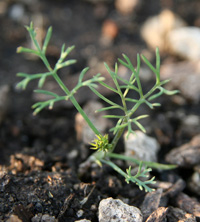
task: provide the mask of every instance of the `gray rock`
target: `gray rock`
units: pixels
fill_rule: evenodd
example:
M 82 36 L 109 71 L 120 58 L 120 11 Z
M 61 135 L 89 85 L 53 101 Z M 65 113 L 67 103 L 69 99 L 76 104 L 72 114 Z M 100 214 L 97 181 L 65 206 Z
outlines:
M 161 199 L 163 191 L 162 189 L 157 189 L 156 191 L 148 193 L 145 196 L 145 198 L 141 206 L 140 207 L 142 214 L 143 212 L 143 216 L 146 220 L 150 215 L 152 212 L 153 214 L 153 211 L 157 210 L 160 204 Z
M 99 222 L 122 222 L 126 221 L 131 222 L 142 222 L 143 218 L 143 217 L 140 210 L 137 208 L 133 206 L 130 206 L 124 203 L 120 200 L 118 199 L 108 198 L 102 200 L 99 205 Z
M 190 219 L 191 216 L 194 218 L 194 217 L 197 217 L 197 218 L 200 217 L 200 204 L 199 201 L 196 198 L 193 198 L 189 196 L 187 194 L 181 192 L 181 193 L 180 193 L 176 196 L 176 198 L 173 199 L 174 202 L 174 205 L 182 209 L 180 209 L 188 213 L 193 215 L 190 215 L 190 217 L 187 217 L 187 220 L 182 220 L 182 221 L 196 221 L 196 220 L 188 220 L 188 218 Z M 189 215 L 188 215 L 189 216 Z M 186 219 L 186 218 L 185 219 Z
M 141 0 L 115 0 L 115 6 L 116 8 L 121 14 L 128 15 L 135 12 L 133 11 L 138 7 L 141 2 Z
M 134 158 L 139 159 L 145 161 L 149 161 L 156 162 L 157 160 L 157 152 L 159 151 L 160 147 L 157 141 L 153 138 L 148 136 L 142 132 L 140 131 L 135 131 L 136 134 L 130 134 L 127 140 L 126 138 L 126 134 L 124 135 L 125 147 L 125 155 L 127 156 L 131 156 Z
M 170 32 L 167 37 L 168 37 L 168 44 L 171 51 L 177 55 L 178 55 L 189 60 L 199 60 L 200 58 L 200 28 L 194 27 L 183 27 L 170 31 Z
M 193 137 L 193 138 L 190 142 L 182 145 L 182 146 L 172 149 L 166 156 L 166 161 L 172 164 L 177 164 L 177 165 L 182 167 L 191 168 L 200 163 L 200 134 Z
M 185 61 L 185 62 L 174 63 L 162 65 L 161 68 L 161 78 L 162 80 L 167 79 L 171 79 L 171 80 L 168 84 L 169 88 L 172 89 L 179 89 L 180 91 L 180 95 L 182 95 L 187 99 L 192 101 L 196 103 L 198 103 L 200 99 L 200 86 L 199 88 L 200 82 L 200 63 L 199 61 L 195 62 L 189 62 Z

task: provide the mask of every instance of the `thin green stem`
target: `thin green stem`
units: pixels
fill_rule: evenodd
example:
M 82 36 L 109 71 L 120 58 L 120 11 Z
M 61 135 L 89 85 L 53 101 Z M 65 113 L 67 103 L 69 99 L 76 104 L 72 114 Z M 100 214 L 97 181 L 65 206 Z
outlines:
M 164 170 L 169 170 L 177 168 L 177 165 L 166 164 L 162 164 L 154 162 L 146 161 L 142 161 L 146 166 L 157 169 Z M 109 153 L 108 152 L 107 157 L 116 158 L 114 159 L 119 159 L 127 161 L 130 161 L 138 165 L 139 165 L 141 161 L 137 159 L 133 158 L 129 156 L 126 156 L 114 153 Z
M 83 117 L 93 131 L 96 135 L 100 135 L 100 132 L 98 130 L 90 120 L 86 113 L 84 111 L 81 107 L 77 101 L 74 96 L 70 96 L 70 99 L 73 104 L 78 111 Z M 62 89 L 67 95 L 70 95 L 70 92 L 63 82 L 57 74 L 58 73 L 54 73 L 53 76 L 54 78 Z
M 40 53 L 40 57 L 48 70 L 51 72 L 53 71 L 53 70 L 50 65 L 45 55 L 41 50 Z
M 111 143 L 112 147 L 110 151 L 112 153 L 114 150 L 118 142 L 124 131 L 126 127 L 127 126 L 120 128 L 116 133 Z M 122 126 L 122 124 L 126 124 L 128 121 L 127 117 L 125 117 L 121 124 Z
M 120 169 L 117 165 L 110 161 L 109 160 L 101 159 L 101 162 L 106 164 L 113 168 L 113 169 L 126 178 L 127 176 L 127 175 L 122 169 L 121 171 L 121 167 Z
M 73 104 L 78 111 L 83 117 L 93 131 L 96 135 L 100 135 L 100 132 L 98 130 L 90 120 L 86 113 L 84 111 L 79 104 L 73 95 L 69 97 L 71 98 L 70 99 Z M 51 73 L 53 69 L 51 67 L 45 55 L 41 50 L 37 42 L 34 38 L 32 38 L 34 42 L 34 43 L 38 50 L 40 54 L 40 57 L 48 70 L 49 70 Z M 52 75 L 59 85 L 64 92 L 68 95 L 70 95 L 70 92 L 63 82 L 57 74 L 56 70 L 53 71 Z
M 126 124 L 124 127 L 119 129 L 116 133 L 111 143 L 112 147 L 111 152 L 113 152 L 118 142 L 124 131 L 126 127 Z M 135 104 L 135 105 L 132 109 L 130 113 L 129 112 L 129 117 L 133 116 L 132 115 L 139 107 L 144 101 L 142 99 L 140 102 L 139 100 L 137 104 Z M 121 124 L 121 125 L 128 122 L 128 117 L 125 117 Z

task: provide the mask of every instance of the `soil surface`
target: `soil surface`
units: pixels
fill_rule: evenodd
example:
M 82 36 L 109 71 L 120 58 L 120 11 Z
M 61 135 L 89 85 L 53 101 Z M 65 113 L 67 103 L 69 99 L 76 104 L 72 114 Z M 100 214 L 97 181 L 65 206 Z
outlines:
M 169 0 L 165 1 L 143 1 L 130 15 L 124 15 L 116 10 L 114 1 L 86 1 L 82 0 L 70 1 L 61 0 L 57 1 L 23 1 L 5 0 L 0 3 L 0 21 L 1 25 L 0 42 L 0 87 L 9 86 L 6 104 L 7 109 L 2 114 L 3 118 L 0 124 L 0 221 L 5 221 L 15 214 L 19 218 L 14 221 L 30 221 L 34 216 L 36 221 L 40 221 L 41 215 L 53 216 L 60 221 L 76 221 L 84 218 L 94 222 L 98 220 L 98 207 L 101 200 L 108 197 L 118 198 L 131 205 L 141 208 L 144 204 L 146 193 L 141 191 L 133 184 L 128 184 L 108 166 L 99 167 L 94 165 L 90 167 L 84 175 L 78 175 L 78 167 L 92 152 L 88 146 L 77 140 L 75 125 L 75 116 L 77 112 L 71 105 L 60 104 L 50 111 L 45 109 L 38 116 L 33 116 L 31 106 L 36 100 L 32 91 L 37 83 L 31 83 L 25 92 L 20 91 L 15 88 L 16 84 L 20 80 L 16 76 L 17 72 L 37 73 L 46 71 L 43 64 L 37 59 L 20 54 L 16 54 L 16 48 L 21 45 L 30 47 L 30 42 L 24 26 L 32 20 L 41 32 L 41 39 L 47 27 L 51 25 L 53 29 L 53 35 L 47 54 L 52 65 L 59 57 L 60 47 L 64 42 L 68 46 L 77 45 L 70 57 L 77 59 L 77 64 L 60 72 L 61 77 L 68 75 L 72 80 L 84 67 L 102 63 L 104 61 L 113 66 L 117 58 L 121 57 L 121 53 L 125 53 L 134 61 L 138 53 L 145 52 L 150 54 L 153 62 L 155 58 L 154 54 L 146 45 L 140 35 L 140 28 L 145 20 L 151 16 L 159 13 L 162 9 L 169 8 L 179 15 L 190 25 L 195 25 L 199 17 L 196 5 L 198 1 Z M 200 105 L 183 98 L 184 103 L 178 103 L 173 98 L 164 96 L 160 100 L 162 106 L 154 111 L 147 111 L 150 116 L 145 126 L 149 135 L 157 139 L 161 146 L 158 162 L 164 162 L 166 154 L 173 148 L 188 142 L 196 135 L 200 133 L 199 128 L 184 128 L 180 112 L 186 116 L 193 115 L 199 115 Z M 193 169 L 178 168 L 172 171 L 153 171 L 152 175 L 156 176 L 157 181 L 174 185 L 176 192 L 169 191 L 170 195 L 163 195 L 168 198 L 163 207 L 180 207 L 179 201 L 175 198 L 182 192 L 200 202 L 200 196 L 187 188 L 187 179 L 193 174 Z M 111 43 L 104 39 L 103 24 L 112 21 L 118 35 L 113 34 Z M 180 58 L 167 54 L 161 54 L 162 61 L 180 61 Z M 172 213 L 163 221 L 178 221 Z M 80 99 L 81 105 L 92 99 L 85 94 L 84 98 Z M 118 152 L 123 152 L 123 141 L 119 141 Z M 128 166 L 123 163 L 119 162 L 125 170 Z M 101 71 L 93 67 L 96 73 Z M 166 191 L 166 186 L 159 186 Z M 141 111 L 146 113 L 146 109 Z

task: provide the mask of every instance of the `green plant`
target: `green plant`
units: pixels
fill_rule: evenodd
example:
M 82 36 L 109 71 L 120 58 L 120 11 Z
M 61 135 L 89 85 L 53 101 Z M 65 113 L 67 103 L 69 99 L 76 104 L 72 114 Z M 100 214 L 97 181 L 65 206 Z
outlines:
M 17 76 L 24 78 L 18 83 L 17 87 L 25 89 L 30 81 L 38 78 L 38 88 L 35 92 L 49 95 L 53 98 L 46 101 L 38 102 L 32 106 L 34 110 L 34 114 L 37 114 L 46 107 L 53 108 L 55 102 L 63 100 L 70 100 L 78 111 L 82 116 L 96 135 L 93 142 L 91 142 L 92 148 L 96 150 L 89 159 L 91 161 L 95 161 L 100 165 L 107 164 L 124 177 L 127 183 L 132 182 L 136 183 L 140 189 L 144 189 L 149 192 L 153 190 L 149 185 L 155 183 L 154 176 L 152 179 L 145 181 L 140 180 L 140 177 L 146 177 L 151 168 L 166 169 L 172 169 L 176 167 L 175 165 L 166 165 L 153 162 L 145 162 L 129 157 L 115 153 L 114 150 L 125 129 L 128 129 L 127 137 L 135 131 L 132 128 L 132 124 L 136 124 L 139 129 L 145 132 L 145 128 L 139 122 L 140 119 L 148 117 L 145 115 L 141 115 L 137 117 L 132 117 L 135 112 L 142 104 L 146 104 L 151 109 L 161 104 L 157 103 L 152 103 L 152 101 L 163 94 L 172 95 L 178 92 L 176 91 L 169 91 L 163 88 L 163 85 L 167 83 L 170 80 L 160 81 L 160 61 L 159 50 L 156 48 L 156 68 L 142 55 L 137 55 L 137 67 L 135 69 L 130 60 L 126 55 L 123 55 L 124 60 L 119 59 L 119 62 L 124 66 L 131 70 L 131 75 L 128 81 L 118 75 L 118 66 L 116 62 L 114 71 L 112 71 L 106 63 L 105 66 L 115 85 L 115 87 L 110 86 L 104 82 L 105 79 L 99 73 L 90 79 L 84 80 L 84 77 L 89 68 L 84 68 L 80 74 L 78 82 L 74 89 L 70 91 L 65 85 L 58 74 L 58 70 L 64 67 L 74 64 L 76 60 L 66 60 L 66 58 L 70 52 L 74 49 L 74 46 L 66 48 L 64 44 L 62 47 L 60 57 L 54 67 L 53 69 L 49 63 L 46 56 L 46 50 L 52 34 L 52 30 L 51 26 L 48 30 L 42 47 L 40 47 L 36 39 L 36 32 L 31 22 L 30 26 L 26 26 L 33 43 L 34 43 L 35 49 L 31 49 L 18 46 L 17 53 L 30 53 L 40 57 L 47 69 L 46 73 L 29 74 L 23 73 L 18 73 Z M 96 111 L 99 112 L 107 110 L 117 109 L 121 110 L 122 115 L 105 115 L 104 118 L 113 118 L 117 119 L 117 124 L 109 130 L 114 134 L 113 140 L 110 142 L 107 134 L 102 136 L 98 130 L 91 121 L 78 103 L 74 96 L 79 89 L 84 86 L 88 87 L 101 99 L 109 105 Z M 145 94 L 143 90 L 139 75 L 140 69 L 140 57 L 145 62 L 148 67 L 152 70 L 156 77 L 156 81 L 153 87 Z M 43 90 L 41 89 L 47 77 L 53 77 L 66 95 L 61 96 L 49 91 Z M 131 166 L 125 172 L 120 168 L 111 160 L 112 158 L 125 160 L 126 161 L 131 161 L 139 165 L 138 173 L 134 176 L 131 175 Z M 121 105 L 114 102 L 104 96 L 97 89 L 99 83 L 119 96 L 121 100 Z M 128 97 L 128 92 L 132 90 L 134 91 L 139 95 L 139 99 L 135 99 Z M 131 109 L 127 108 L 127 101 L 133 104 Z M 141 167 L 145 165 L 144 169 Z

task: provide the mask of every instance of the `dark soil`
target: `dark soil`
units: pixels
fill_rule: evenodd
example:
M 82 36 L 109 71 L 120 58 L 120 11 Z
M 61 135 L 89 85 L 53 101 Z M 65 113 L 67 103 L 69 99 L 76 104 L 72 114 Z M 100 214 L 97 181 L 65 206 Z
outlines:
M 105 61 L 111 65 L 125 52 L 132 59 L 136 59 L 136 53 L 144 51 L 147 47 L 141 38 L 139 33 L 142 23 L 150 16 L 158 13 L 163 9 L 168 7 L 185 19 L 192 26 L 198 17 L 195 6 L 198 1 L 153 1 L 143 2 L 134 13 L 128 16 L 120 15 L 114 7 L 114 1 L 100 1 L 94 4 L 89 1 L 78 0 L 74 1 L 24 1 L 4 0 L 6 7 L 4 12 L 0 1 L 0 8 L 3 12 L 0 15 L 1 32 L 0 37 L 0 86 L 9 85 L 10 89 L 9 99 L 9 107 L 0 126 L 0 220 L 5 221 L 13 214 L 17 215 L 22 221 L 29 221 L 37 214 L 46 214 L 53 216 L 61 221 L 73 221 L 85 218 L 94 222 L 98 220 L 98 205 L 103 198 L 110 197 L 126 200 L 131 205 L 140 207 L 146 194 L 138 189 L 134 184 L 126 184 L 123 179 L 108 167 L 91 166 L 86 175 L 78 176 L 78 166 L 86 159 L 90 152 L 89 148 L 76 139 L 74 120 L 76 110 L 71 106 L 60 105 L 51 111 L 45 110 L 36 116 L 32 115 L 31 105 L 35 103 L 32 90 L 36 85 L 32 82 L 27 90 L 22 92 L 15 89 L 15 85 L 20 80 L 16 76 L 16 72 L 36 73 L 46 71 L 40 61 L 27 58 L 23 55 L 16 54 L 16 48 L 21 45 L 28 45 L 27 33 L 23 26 L 28 23 L 36 17 L 42 16 L 44 29 L 51 25 L 53 26 L 53 35 L 48 53 L 48 57 L 53 65 L 58 58 L 60 46 L 65 43 L 69 46 L 75 44 L 77 48 L 72 52 L 71 56 L 79 61 L 70 68 L 61 72 L 61 76 L 70 73 L 71 77 L 90 64 L 92 58 L 96 58 L 100 61 Z M 181 116 L 175 116 L 180 110 L 187 115 L 194 114 L 199 115 L 200 105 L 187 101 L 182 105 L 175 104 L 172 97 L 163 97 L 161 101 L 162 107 L 153 112 L 148 111 L 151 116 L 148 121 L 148 131 L 150 135 L 156 137 L 161 145 L 160 157 L 159 162 L 163 162 L 166 153 L 171 149 L 190 141 L 199 132 L 192 129 L 183 129 Z M 186 184 L 188 176 L 192 174 L 192 170 L 179 169 L 172 171 L 152 171 L 157 180 L 174 184 L 180 179 Z M 101 30 L 103 22 L 109 19 L 116 21 L 120 31 L 112 44 L 105 47 L 100 44 Z M 11 18 L 11 10 L 17 3 L 25 9 L 23 19 L 16 20 Z M 181 186 L 180 190 L 199 200 L 199 196 Z M 166 206 L 175 206 L 174 201 L 176 194 L 169 196 Z M 162 55 L 163 60 L 171 59 L 171 55 Z M 123 150 L 122 140 L 118 149 Z M 81 105 L 88 101 L 87 96 Z

